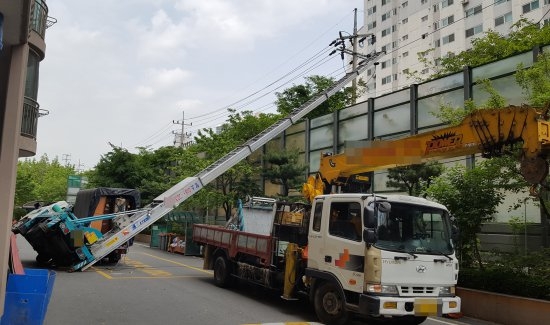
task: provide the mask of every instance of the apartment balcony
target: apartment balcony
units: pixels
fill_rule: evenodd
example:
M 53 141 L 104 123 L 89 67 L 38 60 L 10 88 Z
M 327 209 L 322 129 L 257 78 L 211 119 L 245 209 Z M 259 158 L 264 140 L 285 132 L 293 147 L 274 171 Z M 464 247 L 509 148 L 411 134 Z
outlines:
M 28 97 L 25 97 L 23 106 L 21 130 L 19 140 L 19 157 L 29 157 L 35 155 L 37 146 L 37 134 L 38 118 L 49 114 L 49 111 L 40 109 L 38 102 Z

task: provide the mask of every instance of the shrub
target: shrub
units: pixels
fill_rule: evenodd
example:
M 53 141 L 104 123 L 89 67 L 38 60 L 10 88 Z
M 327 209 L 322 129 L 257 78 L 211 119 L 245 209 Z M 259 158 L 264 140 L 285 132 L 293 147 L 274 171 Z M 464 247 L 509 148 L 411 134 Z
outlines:
M 550 300 L 550 279 L 525 273 L 520 270 L 513 270 L 508 267 L 492 266 L 482 270 L 478 269 L 461 269 L 458 281 L 458 286 L 468 288 L 524 297 L 537 299 Z

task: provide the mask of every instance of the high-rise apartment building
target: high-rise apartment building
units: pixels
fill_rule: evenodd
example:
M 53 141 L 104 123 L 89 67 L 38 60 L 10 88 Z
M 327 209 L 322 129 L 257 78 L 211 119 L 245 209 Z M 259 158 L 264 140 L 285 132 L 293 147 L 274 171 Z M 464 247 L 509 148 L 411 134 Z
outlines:
M 434 72 L 419 61 L 418 54 L 433 49 L 426 54 L 426 59 L 437 64 L 441 58 L 459 53 L 470 48 L 472 39 L 483 36 L 486 31 L 492 30 L 504 35 L 508 34 L 513 24 L 522 18 L 543 24 L 550 20 L 550 0 L 407 0 L 364 0 L 364 25 L 358 33 L 376 35 L 375 49 L 387 53 L 378 59 L 378 65 L 373 66 L 364 73 L 362 77 L 367 83 L 368 90 L 360 100 L 378 96 L 407 87 L 415 81 L 407 77 L 409 72 L 416 71 L 417 75 L 427 77 Z M 368 53 L 374 48 L 366 43 L 361 51 Z

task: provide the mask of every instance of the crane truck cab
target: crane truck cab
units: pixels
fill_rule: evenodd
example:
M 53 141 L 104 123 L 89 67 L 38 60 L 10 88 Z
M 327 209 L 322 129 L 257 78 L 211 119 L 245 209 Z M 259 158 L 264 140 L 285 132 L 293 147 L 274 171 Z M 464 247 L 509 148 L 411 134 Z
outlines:
M 352 312 L 372 317 L 397 317 L 410 323 L 421 323 L 430 315 L 439 315 L 460 312 L 461 300 L 454 294 L 458 276 L 458 261 L 455 256 L 450 216 L 446 208 L 439 204 L 421 198 L 399 195 L 344 194 L 319 195 L 314 199 L 308 234 L 308 256 L 305 274 L 310 280 L 310 298 L 321 321 L 331 324 L 343 324 Z M 360 220 L 359 228 L 353 220 Z

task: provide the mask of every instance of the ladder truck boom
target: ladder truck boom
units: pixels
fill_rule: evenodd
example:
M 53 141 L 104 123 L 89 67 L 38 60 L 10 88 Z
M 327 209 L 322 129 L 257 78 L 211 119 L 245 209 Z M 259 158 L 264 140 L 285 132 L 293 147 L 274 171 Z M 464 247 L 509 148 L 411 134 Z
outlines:
M 363 61 L 356 69 L 348 73 L 327 90 L 295 109 L 286 117 L 278 121 L 259 134 L 227 154 L 194 176 L 186 178 L 154 199 L 153 203 L 143 211 L 135 214 L 124 222 L 118 230 L 106 234 L 103 239 L 90 246 L 92 258 L 88 258 L 73 266 L 73 271 L 87 269 L 112 251 L 171 211 L 212 181 L 284 131 L 320 105 L 326 100 L 339 91 L 366 70 L 368 66 L 382 54 L 381 52 L 373 52 L 368 59 Z

